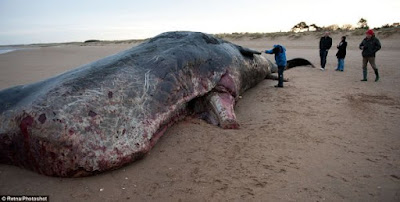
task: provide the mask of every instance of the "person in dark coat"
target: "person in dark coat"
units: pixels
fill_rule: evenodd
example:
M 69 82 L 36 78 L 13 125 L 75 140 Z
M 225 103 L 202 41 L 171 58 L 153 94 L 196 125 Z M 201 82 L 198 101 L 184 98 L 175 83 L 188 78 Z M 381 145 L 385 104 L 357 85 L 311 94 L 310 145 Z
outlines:
M 323 72 L 325 69 L 326 61 L 329 49 L 331 48 L 332 44 L 332 39 L 333 38 L 329 37 L 329 32 L 325 32 L 324 36 L 322 37 L 321 37 L 319 45 L 320 52 L 321 64 L 321 68 L 320 68 Z
M 341 41 L 337 47 L 338 51 L 336 55 L 338 59 L 338 65 L 336 71 L 344 71 L 344 61 L 346 54 L 346 50 L 347 46 L 346 37 L 344 36 L 342 36 Z
M 360 43 L 359 47 L 362 51 L 363 63 L 362 69 L 363 67 L 363 79 L 360 81 L 367 81 L 367 63 L 369 62 L 373 69 L 375 73 L 376 77 L 375 81 L 377 82 L 379 79 L 379 74 L 378 69 L 375 63 L 375 60 L 376 52 L 380 50 L 381 49 L 381 45 L 380 41 L 376 38 L 374 33 L 371 29 L 366 32 L 366 38 Z

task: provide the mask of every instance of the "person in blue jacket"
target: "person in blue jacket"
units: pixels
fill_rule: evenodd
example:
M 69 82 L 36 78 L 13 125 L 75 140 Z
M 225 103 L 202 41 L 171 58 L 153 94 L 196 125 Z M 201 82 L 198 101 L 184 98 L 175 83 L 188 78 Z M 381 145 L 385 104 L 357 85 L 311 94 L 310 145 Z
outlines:
M 284 46 L 280 45 L 274 45 L 272 49 L 270 50 L 266 50 L 265 53 L 268 54 L 275 54 L 275 60 L 278 67 L 278 85 L 275 85 L 275 87 L 283 87 L 283 73 L 285 69 L 287 64 L 286 55 L 286 50 Z

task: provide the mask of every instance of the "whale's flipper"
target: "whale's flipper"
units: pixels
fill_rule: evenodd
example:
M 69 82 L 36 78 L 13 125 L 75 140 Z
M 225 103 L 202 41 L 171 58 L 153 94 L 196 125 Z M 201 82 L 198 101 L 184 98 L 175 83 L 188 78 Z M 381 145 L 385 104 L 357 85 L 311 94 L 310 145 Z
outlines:
M 316 67 L 309 61 L 305 59 L 301 58 L 293 58 L 295 59 L 288 60 L 287 63 L 286 69 L 290 69 L 294 67 L 301 66 L 306 66 L 308 65 L 314 68 Z
M 236 47 L 240 52 L 243 56 L 249 57 L 253 57 L 253 54 L 261 55 L 261 52 L 247 48 L 241 47 L 243 46 L 235 45 Z
M 286 70 L 290 69 L 294 67 L 301 66 L 307 66 L 307 65 L 312 67 L 315 68 L 315 66 L 309 61 L 305 59 L 301 58 L 293 58 L 295 59 L 288 60 L 285 69 Z M 277 73 L 278 69 L 277 65 L 273 63 L 270 61 L 268 61 L 271 69 L 271 73 Z M 278 76 L 270 74 L 268 74 L 265 79 L 278 80 Z M 284 82 L 288 82 L 289 81 L 288 79 L 284 79 Z

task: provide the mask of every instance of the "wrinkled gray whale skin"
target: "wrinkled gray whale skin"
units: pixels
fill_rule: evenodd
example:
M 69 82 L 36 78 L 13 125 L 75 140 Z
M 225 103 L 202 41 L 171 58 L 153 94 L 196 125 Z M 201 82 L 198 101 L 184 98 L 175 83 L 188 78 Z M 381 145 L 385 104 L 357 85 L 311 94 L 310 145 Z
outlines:
M 188 115 L 197 115 L 214 124 L 224 128 L 239 128 L 233 108 L 240 94 L 258 83 L 271 74 L 274 65 L 256 51 L 250 50 L 203 33 L 193 32 L 168 32 L 159 35 L 136 47 L 83 66 L 57 76 L 36 83 L 14 87 L 0 91 L 0 163 L 11 164 L 30 169 L 45 175 L 68 177 L 85 176 L 117 168 L 140 158 L 151 149 L 169 126 Z

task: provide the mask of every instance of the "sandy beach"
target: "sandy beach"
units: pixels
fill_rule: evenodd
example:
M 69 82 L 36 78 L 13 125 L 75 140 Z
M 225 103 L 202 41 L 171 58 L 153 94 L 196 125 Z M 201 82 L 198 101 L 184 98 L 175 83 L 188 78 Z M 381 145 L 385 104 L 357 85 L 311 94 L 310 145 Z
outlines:
M 0 195 L 49 195 L 51 201 L 400 201 L 400 34 L 383 37 L 377 36 L 381 41 L 382 48 L 377 55 L 376 62 L 381 74 L 381 80 L 375 83 L 373 69 L 368 65 L 369 81 L 362 83 L 361 52 L 357 47 L 365 35 L 347 37 L 348 46 L 344 72 L 337 72 L 336 46 L 339 42 L 341 34 L 332 35 L 334 45 L 328 54 L 327 71 L 319 71 L 319 35 L 252 39 L 248 38 L 225 38 L 230 41 L 259 51 L 269 49 L 276 43 L 286 46 L 288 59 L 300 57 L 308 59 L 318 68 L 300 67 L 286 71 L 284 75 L 291 80 L 281 89 L 273 88 L 277 81 L 265 80 L 244 93 L 235 107 L 236 115 L 241 127 L 237 130 L 225 130 L 194 118 L 187 118 L 171 127 L 145 158 L 116 170 L 89 177 L 77 178 L 58 178 L 45 176 L 11 165 L 0 164 Z M 0 54 L 0 90 L 16 85 L 32 83 L 61 73 L 137 45 L 133 44 L 122 44 L 64 45 L 44 47 L 37 47 Z M 273 56 L 264 54 L 268 59 L 273 60 Z

